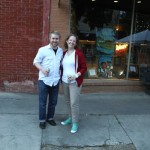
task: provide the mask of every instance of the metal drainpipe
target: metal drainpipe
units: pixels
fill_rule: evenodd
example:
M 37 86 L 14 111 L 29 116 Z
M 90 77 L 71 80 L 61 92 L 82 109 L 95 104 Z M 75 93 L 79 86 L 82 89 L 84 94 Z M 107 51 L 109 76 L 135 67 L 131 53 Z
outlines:
M 130 63 L 131 53 L 132 41 L 133 27 L 134 22 L 135 10 L 135 0 L 133 0 L 133 7 L 132 12 L 132 16 L 131 29 L 130 34 L 129 47 L 128 61 L 127 65 L 127 69 L 126 73 L 127 71 L 126 75 L 126 79 L 128 79 L 129 75 L 129 69 Z

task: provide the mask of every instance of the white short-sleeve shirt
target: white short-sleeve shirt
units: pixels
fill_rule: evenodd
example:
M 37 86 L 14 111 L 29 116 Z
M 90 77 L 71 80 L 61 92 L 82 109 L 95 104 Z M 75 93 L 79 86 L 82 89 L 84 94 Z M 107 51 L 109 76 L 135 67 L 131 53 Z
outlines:
M 40 71 L 39 72 L 39 78 L 37 79 L 42 80 L 43 80 L 43 82 L 47 85 L 51 86 L 53 85 L 57 85 L 59 81 L 60 77 L 60 63 L 62 58 L 63 52 L 63 51 L 59 46 L 56 53 L 56 55 L 53 49 L 52 50 L 51 45 L 47 45 L 43 47 L 42 47 L 39 49 L 37 54 L 35 58 L 34 59 L 33 64 L 38 63 L 40 63 L 43 68 L 44 66 L 44 68 L 49 70 L 49 74 L 50 75 L 46 76 Z

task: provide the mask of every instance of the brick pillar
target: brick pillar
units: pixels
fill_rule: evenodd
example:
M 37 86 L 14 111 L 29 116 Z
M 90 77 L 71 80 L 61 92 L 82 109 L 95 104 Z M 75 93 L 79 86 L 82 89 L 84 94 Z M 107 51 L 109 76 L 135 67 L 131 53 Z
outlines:
M 60 2 L 59 4 L 59 0 L 51 0 L 51 5 L 50 20 L 50 29 L 51 31 L 56 30 L 60 32 L 61 33 L 61 37 L 62 37 L 60 42 L 60 46 L 63 47 L 64 43 L 64 41 L 66 37 L 69 33 L 69 24 L 70 8 L 70 0 L 60 0 Z
M 45 45 L 49 43 L 49 37 L 48 39 L 50 25 L 49 21 L 50 17 L 50 13 L 51 3 L 50 1 L 52 0 L 43 0 L 43 34 L 42 41 L 42 45 Z

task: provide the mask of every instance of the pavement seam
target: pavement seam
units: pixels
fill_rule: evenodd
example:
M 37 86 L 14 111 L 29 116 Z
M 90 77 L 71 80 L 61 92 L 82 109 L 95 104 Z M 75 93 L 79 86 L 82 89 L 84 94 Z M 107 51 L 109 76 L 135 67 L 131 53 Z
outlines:
M 0 115 L 32 115 L 37 116 L 37 114 L 25 113 L 0 113 Z
M 42 150 L 42 149 L 44 145 L 42 144 L 43 136 L 43 130 L 45 129 L 40 129 L 42 130 L 41 133 L 41 141 L 40 146 L 40 150 Z
M 118 115 L 114 115 L 114 116 L 116 119 L 118 123 L 126 134 L 132 143 L 130 144 L 133 144 L 135 148 L 136 150 L 136 148 L 132 140 L 128 134 L 124 127 L 123 127 L 121 122 L 117 116 Z

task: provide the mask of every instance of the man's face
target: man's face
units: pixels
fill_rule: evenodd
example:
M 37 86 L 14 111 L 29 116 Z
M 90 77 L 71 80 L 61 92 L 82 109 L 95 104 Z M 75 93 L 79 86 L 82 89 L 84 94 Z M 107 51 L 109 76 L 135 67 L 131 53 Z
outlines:
M 59 39 L 60 39 L 59 35 L 55 34 L 51 34 L 50 38 L 49 38 L 51 46 L 53 47 L 51 48 L 57 48 L 57 47 L 59 44 Z
M 106 63 L 103 63 L 102 66 L 103 69 L 106 69 L 107 67 Z

